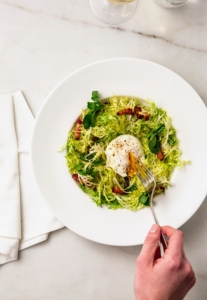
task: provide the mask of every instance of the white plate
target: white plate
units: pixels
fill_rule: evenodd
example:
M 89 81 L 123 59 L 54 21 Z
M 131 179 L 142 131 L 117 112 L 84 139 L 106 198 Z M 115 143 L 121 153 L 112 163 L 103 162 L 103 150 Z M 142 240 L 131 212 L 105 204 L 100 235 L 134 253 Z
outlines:
M 71 230 L 88 239 L 104 244 L 125 246 L 141 244 L 152 223 L 154 222 L 149 208 L 134 212 L 122 209 L 115 211 L 97 207 L 86 194 L 81 191 L 68 172 L 64 155 L 56 152 L 66 141 L 68 132 L 79 115 L 82 108 L 85 108 L 93 90 L 98 90 L 103 99 L 113 94 L 118 95 L 127 95 L 136 96 L 144 99 L 149 98 L 154 100 L 157 106 L 164 108 L 172 118 L 173 125 L 177 129 L 177 133 L 183 153 L 183 159 L 191 159 L 191 164 L 186 166 L 183 170 L 174 172 L 172 179 L 173 186 L 162 196 L 157 197 L 155 209 L 161 225 L 170 225 L 177 228 L 183 224 L 192 216 L 202 203 L 207 193 L 206 175 L 207 165 L 207 138 L 207 109 L 198 95 L 188 83 L 171 71 L 152 62 L 136 59 L 122 58 L 124 59 L 112 59 L 98 62 L 82 68 L 71 74 L 55 87 L 45 101 L 37 117 L 33 134 L 31 154 L 34 173 L 39 189 L 56 217 Z

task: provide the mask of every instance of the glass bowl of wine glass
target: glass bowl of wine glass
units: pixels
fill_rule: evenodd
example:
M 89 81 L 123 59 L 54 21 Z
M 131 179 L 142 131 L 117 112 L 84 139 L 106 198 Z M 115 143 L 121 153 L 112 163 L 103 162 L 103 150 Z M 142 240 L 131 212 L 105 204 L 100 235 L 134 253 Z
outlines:
M 112 25 L 114 25 L 122 23 L 131 17 L 134 12 L 136 8 L 137 2 L 137 0 L 89 0 L 90 5 L 93 12 L 99 20 L 105 23 Z

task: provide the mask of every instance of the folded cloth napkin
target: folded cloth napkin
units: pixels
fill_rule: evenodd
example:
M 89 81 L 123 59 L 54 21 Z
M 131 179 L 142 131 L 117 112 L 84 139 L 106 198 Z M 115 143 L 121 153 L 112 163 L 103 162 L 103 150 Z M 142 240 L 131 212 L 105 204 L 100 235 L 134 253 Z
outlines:
M 50 232 L 62 228 L 64 225 L 53 216 L 43 199 L 35 183 L 32 172 L 29 152 L 31 135 L 34 122 L 34 118 L 28 106 L 22 93 L 19 91 L 10 95 L 0 95 L 0 178 L 1 182 L 0 187 L 0 264 L 12 261 L 18 259 L 18 251 L 39 243 L 47 239 Z

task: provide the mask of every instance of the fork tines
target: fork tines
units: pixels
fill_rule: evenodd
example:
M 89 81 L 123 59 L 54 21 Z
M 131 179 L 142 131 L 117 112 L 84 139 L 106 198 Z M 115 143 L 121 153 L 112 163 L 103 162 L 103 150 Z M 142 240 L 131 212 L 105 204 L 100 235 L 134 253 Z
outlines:
M 144 164 L 139 158 L 136 158 L 136 162 L 135 166 L 137 173 L 138 176 L 140 180 L 145 187 L 145 188 L 149 189 L 153 183 L 153 181 L 152 177 L 153 177 L 151 173 Z

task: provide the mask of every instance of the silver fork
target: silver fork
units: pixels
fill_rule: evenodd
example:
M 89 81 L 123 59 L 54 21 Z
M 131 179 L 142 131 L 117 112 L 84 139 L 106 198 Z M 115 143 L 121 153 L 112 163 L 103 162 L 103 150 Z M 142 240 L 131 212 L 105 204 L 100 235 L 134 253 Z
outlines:
M 151 172 L 147 168 L 141 160 L 136 158 L 136 166 L 135 164 L 137 174 L 146 191 L 150 191 L 151 189 L 150 203 L 150 207 L 156 224 L 160 226 L 156 215 L 155 212 L 153 204 L 153 198 L 156 186 L 156 182 L 154 177 Z M 163 250 L 160 248 L 161 254 L 167 249 L 168 245 L 167 241 L 161 229 L 160 238 L 160 243 L 162 244 Z

